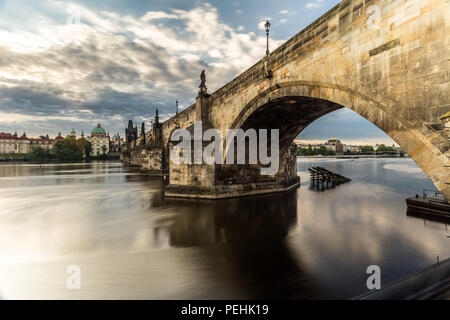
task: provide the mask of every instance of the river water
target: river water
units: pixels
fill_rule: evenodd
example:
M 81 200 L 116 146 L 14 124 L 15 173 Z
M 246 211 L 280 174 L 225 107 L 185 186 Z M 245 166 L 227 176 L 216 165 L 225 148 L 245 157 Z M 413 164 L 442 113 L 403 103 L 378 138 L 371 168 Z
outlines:
M 423 188 L 435 189 L 430 181 L 410 158 L 341 160 L 337 159 L 298 159 L 298 168 L 302 183 L 298 190 L 284 194 L 215 201 L 171 200 L 162 198 L 162 178 L 150 177 L 122 166 L 120 162 L 102 162 L 35 165 L 26 163 L 0 163 L 0 298 L 7 299 L 248 299 L 276 298 L 285 299 L 350 298 L 366 291 L 367 269 L 369 265 L 380 265 L 382 285 L 394 281 L 410 273 L 450 256 L 449 225 L 407 215 L 405 198 L 421 192 Z M 310 186 L 307 167 L 321 166 L 350 178 L 351 182 L 327 190 L 318 190 Z M 68 266 L 80 267 L 81 285 L 80 290 L 68 290 Z

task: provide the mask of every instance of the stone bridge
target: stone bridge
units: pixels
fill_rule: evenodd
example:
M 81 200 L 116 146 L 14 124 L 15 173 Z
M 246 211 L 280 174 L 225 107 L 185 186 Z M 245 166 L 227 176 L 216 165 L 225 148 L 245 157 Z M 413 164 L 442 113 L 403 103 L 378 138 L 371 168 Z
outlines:
M 196 103 L 130 143 L 122 158 L 127 162 L 170 174 L 166 192 L 168 196 L 216 198 L 287 190 L 297 186 L 295 159 L 290 146 L 294 138 L 313 121 L 328 113 L 344 107 L 351 109 L 377 126 L 397 142 L 422 169 L 444 195 L 450 200 L 449 130 L 439 123 L 439 117 L 449 111 L 449 58 L 450 18 L 449 3 L 445 0 L 344 0 L 318 19 L 222 88 L 210 94 L 201 87 Z M 280 171 L 271 177 L 261 176 L 254 167 L 243 165 L 172 165 L 169 160 L 171 133 L 177 128 L 188 128 L 197 120 L 217 129 L 226 137 L 226 129 L 271 128 L 280 129 Z

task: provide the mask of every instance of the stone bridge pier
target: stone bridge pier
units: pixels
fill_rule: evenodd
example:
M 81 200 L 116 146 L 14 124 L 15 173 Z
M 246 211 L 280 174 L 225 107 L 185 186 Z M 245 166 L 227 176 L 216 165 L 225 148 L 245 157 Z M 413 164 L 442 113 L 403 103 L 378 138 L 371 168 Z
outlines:
M 187 129 L 183 131 L 190 136 L 172 140 L 174 136 L 170 137 L 168 146 L 169 162 L 169 184 L 165 189 L 165 195 L 171 197 L 216 199 L 279 192 L 290 190 L 299 186 L 300 180 L 297 175 L 296 146 L 292 145 L 283 149 L 273 162 L 277 166 L 271 174 L 262 174 L 262 168 L 268 165 L 263 165 L 258 161 L 250 161 L 250 155 L 253 149 L 256 160 L 258 160 L 260 138 L 258 134 L 258 129 L 267 129 L 264 125 L 259 127 L 252 127 L 247 129 L 256 129 L 252 139 L 244 137 L 240 146 L 237 138 L 233 138 L 231 147 L 226 135 L 222 135 L 212 124 L 210 118 L 211 96 L 206 91 L 204 72 L 202 75 L 202 81 L 195 106 L 195 122 L 186 128 L 181 128 L 178 124 L 176 129 Z M 207 138 L 202 135 L 209 129 L 214 129 L 220 137 Z M 214 157 L 219 149 L 222 154 L 209 163 L 205 162 L 205 154 Z M 188 150 L 177 148 L 178 144 L 186 138 L 188 141 Z M 270 137 L 263 142 L 267 142 L 268 149 L 265 155 L 269 155 L 273 151 L 278 155 L 279 150 L 270 150 Z M 244 156 L 244 163 L 238 164 L 238 155 L 240 147 Z M 190 152 L 190 161 L 180 161 L 185 152 Z M 219 142 L 218 148 L 213 151 L 207 148 L 213 146 L 217 138 Z M 232 161 L 226 160 L 228 152 L 232 157 Z
M 164 122 L 158 127 L 130 142 L 123 158 L 134 159 L 152 168 L 151 160 L 139 160 L 137 155 L 151 155 L 159 150 L 162 165 L 155 170 L 170 175 L 166 196 L 217 198 L 288 190 L 298 185 L 294 152 L 290 145 L 295 137 L 312 122 L 325 114 L 344 107 L 351 109 L 381 129 L 404 149 L 449 201 L 450 197 L 450 128 L 439 119 L 450 111 L 449 88 L 450 8 L 447 0 L 343 0 L 328 12 L 233 80 L 215 92 L 208 94 L 203 73 L 196 103 Z M 279 171 L 272 175 L 260 175 L 261 165 L 213 164 L 176 164 L 171 162 L 171 153 L 176 143 L 169 138 L 176 128 L 186 128 L 192 131 L 196 121 L 202 121 L 203 129 L 216 128 L 224 138 L 228 129 L 279 129 Z M 194 139 L 189 142 L 193 145 L 200 143 L 205 149 L 208 144 Z

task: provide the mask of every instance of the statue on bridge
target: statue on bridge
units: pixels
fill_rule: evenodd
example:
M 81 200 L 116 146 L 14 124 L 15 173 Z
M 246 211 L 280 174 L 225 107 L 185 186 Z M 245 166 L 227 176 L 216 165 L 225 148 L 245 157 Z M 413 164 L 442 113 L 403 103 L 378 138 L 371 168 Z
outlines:
M 206 77 L 205 70 L 202 70 L 200 77 L 201 81 L 199 88 L 200 88 L 199 93 L 204 94 L 206 94 L 207 90 L 206 83 Z

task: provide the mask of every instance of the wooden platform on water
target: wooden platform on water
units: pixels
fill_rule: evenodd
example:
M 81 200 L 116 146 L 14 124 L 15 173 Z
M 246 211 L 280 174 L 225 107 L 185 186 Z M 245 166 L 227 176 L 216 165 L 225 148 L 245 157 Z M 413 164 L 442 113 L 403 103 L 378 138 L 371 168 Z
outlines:
M 352 181 L 351 180 L 351 179 L 345 177 L 339 174 L 333 172 L 322 167 L 311 167 L 313 168 L 308 168 L 308 169 L 310 173 L 310 179 L 313 185 L 317 185 L 321 184 L 323 188 L 326 184 L 327 188 L 330 183 L 333 186 Z
M 435 217 L 444 218 L 450 220 L 450 204 L 444 200 L 440 199 L 434 199 L 418 197 L 419 198 L 413 197 L 409 197 L 406 201 L 408 208 L 408 215 L 419 216 L 417 215 L 422 215 L 426 217 L 427 215 Z
M 427 217 L 443 219 L 450 221 L 450 205 L 443 195 L 439 191 L 431 190 L 424 189 L 422 194 L 420 197 L 417 193 L 415 197 L 409 197 L 406 201 L 408 208 L 407 215 L 422 217 L 426 218 Z

